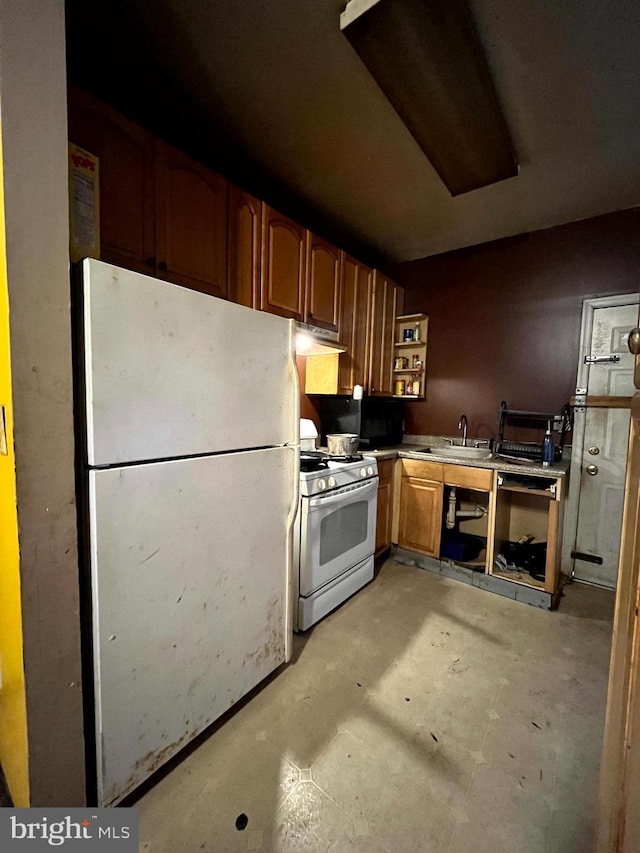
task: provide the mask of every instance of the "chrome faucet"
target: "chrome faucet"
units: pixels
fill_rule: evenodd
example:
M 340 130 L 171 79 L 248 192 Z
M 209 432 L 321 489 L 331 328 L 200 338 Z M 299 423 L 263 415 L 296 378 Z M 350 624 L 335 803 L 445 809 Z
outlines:
M 458 423 L 458 429 L 462 429 L 462 446 L 465 447 L 467 446 L 467 436 L 468 424 L 466 415 L 462 414 Z

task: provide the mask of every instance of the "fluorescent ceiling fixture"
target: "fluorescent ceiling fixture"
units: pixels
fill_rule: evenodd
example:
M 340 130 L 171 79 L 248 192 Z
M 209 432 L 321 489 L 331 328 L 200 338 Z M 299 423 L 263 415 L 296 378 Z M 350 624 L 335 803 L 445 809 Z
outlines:
M 341 29 L 453 196 L 518 175 L 518 167 L 506 122 L 503 116 L 475 26 L 465 0 L 351 0 L 340 17 Z

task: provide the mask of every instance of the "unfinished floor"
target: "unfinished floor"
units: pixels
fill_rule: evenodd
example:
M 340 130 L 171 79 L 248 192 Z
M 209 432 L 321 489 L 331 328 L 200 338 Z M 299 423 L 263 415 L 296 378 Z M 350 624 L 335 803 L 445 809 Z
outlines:
M 367 588 L 306 634 L 296 638 L 294 660 L 139 800 L 142 849 L 156 853 L 224 853 L 243 850 L 417 853 L 589 853 L 593 848 L 594 819 L 614 597 L 612 593 L 576 584 L 566 588 L 558 612 L 547 612 L 389 560 Z M 247 817 L 245 829 L 235 828 L 241 814 Z

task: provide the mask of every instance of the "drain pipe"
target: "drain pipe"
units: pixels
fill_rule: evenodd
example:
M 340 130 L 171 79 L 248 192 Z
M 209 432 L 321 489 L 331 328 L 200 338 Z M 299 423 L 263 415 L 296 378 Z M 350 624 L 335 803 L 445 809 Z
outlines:
M 461 509 L 457 510 L 457 498 L 456 487 L 450 487 L 448 499 L 448 506 L 445 525 L 448 530 L 454 529 L 456 525 L 456 519 L 460 519 L 481 518 L 487 515 L 487 508 L 477 504 L 468 501 L 460 502 Z
M 456 518 L 480 518 L 486 516 L 488 511 L 486 507 L 470 502 L 460 502 L 461 509 L 456 511 Z
M 446 519 L 446 528 L 450 530 L 455 528 L 456 518 L 456 487 L 451 487 L 449 491 L 448 503 L 448 507 Z

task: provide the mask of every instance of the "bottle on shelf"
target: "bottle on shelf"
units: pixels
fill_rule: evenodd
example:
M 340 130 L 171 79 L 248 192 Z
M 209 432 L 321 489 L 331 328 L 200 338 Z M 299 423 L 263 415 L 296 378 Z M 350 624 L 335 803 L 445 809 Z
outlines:
M 412 380 L 412 395 L 416 396 L 420 396 L 420 380 L 419 376 L 415 375 Z
M 554 442 L 551 430 L 551 423 L 550 420 L 547 424 L 547 429 L 543 441 L 543 445 L 542 449 L 543 453 L 543 467 L 549 467 L 554 459 L 554 450 L 555 452 Z
M 413 340 L 416 344 L 417 343 L 421 342 L 420 328 L 420 324 L 417 322 L 415 325 L 413 335 Z

